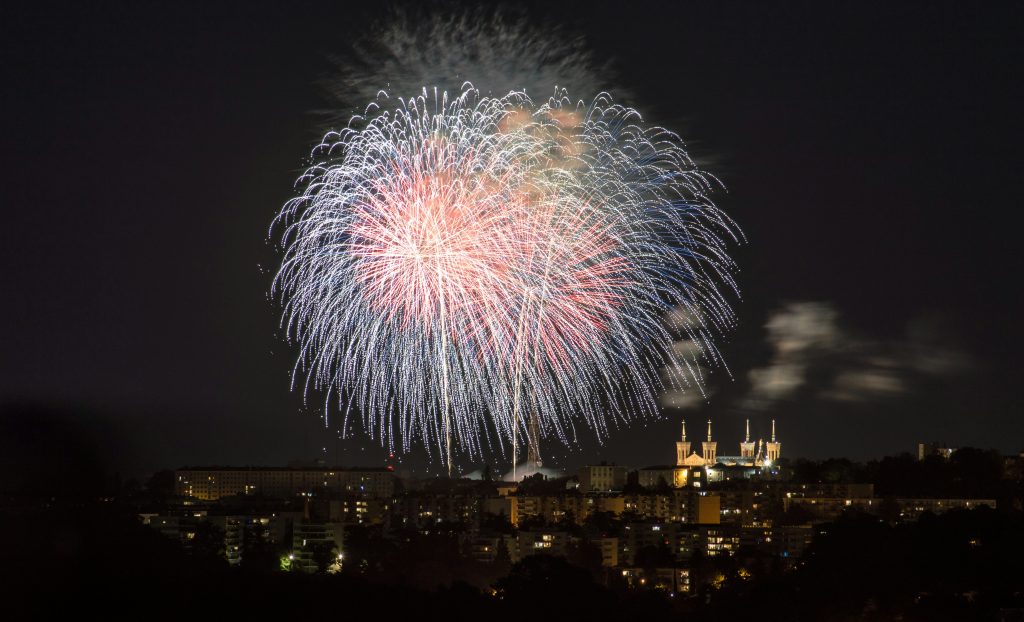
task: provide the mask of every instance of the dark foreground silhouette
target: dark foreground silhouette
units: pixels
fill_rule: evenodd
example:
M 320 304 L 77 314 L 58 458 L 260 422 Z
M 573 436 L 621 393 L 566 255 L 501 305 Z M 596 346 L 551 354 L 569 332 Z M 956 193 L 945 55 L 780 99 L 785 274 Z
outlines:
M 742 555 L 713 565 L 697 559 L 693 570 L 698 586 L 695 595 L 672 597 L 659 592 L 627 592 L 614 584 L 606 588 L 592 570 L 574 565 L 566 560 L 537 554 L 509 567 L 508 574 L 482 590 L 460 580 L 427 590 L 377 576 L 371 582 L 355 569 L 332 575 L 288 573 L 261 567 L 229 568 L 213 548 L 196 545 L 189 551 L 139 522 L 135 514 L 115 501 L 32 501 L 7 498 L 2 513 L 2 529 L 6 542 L 2 577 L 8 613 L 42 618 L 99 613 L 119 617 L 130 615 L 153 619 L 250 615 L 263 619 L 310 615 L 376 615 L 381 619 L 514 620 L 535 611 L 543 619 L 580 620 L 725 620 L 756 612 L 759 620 L 1013 620 L 1024 603 L 1024 526 L 1020 514 L 980 509 L 924 517 L 915 524 L 892 526 L 876 517 L 848 516 L 823 527 L 802 563 L 788 572 L 767 560 Z M 409 565 L 425 563 L 421 555 L 409 554 Z

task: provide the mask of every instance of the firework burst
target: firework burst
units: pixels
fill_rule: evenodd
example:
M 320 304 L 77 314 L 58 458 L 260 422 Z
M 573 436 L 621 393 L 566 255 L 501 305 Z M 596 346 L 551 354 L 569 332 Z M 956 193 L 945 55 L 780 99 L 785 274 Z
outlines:
M 708 197 L 717 180 L 695 167 L 675 134 L 644 126 L 638 114 L 602 96 L 586 106 L 559 97 L 537 106 L 523 93 L 484 98 L 471 89 L 452 99 L 436 92 L 371 109 L 342 132 L 329 134 L 315 152 L 318 162 L 299 179 L 304 192 L 282 209 L 284 260 L 274 286 L 283 299 L 287 334 L 301 347 L 294 377 L 337 397 L 344 412 L 357 407 L 370 433 L 406 450 L 418 440 L 438 450 L 450 467 L 453 451 L 477 456 L 490 446 L 516 453 L 529 415 L 544 434 L 571 442 L 580 424 L 603 437 L 610 424 L 654 414 L 663 384 L 700 386 L 699 362 L 721 363 L 713 341 L 735 321 L 726 296 L 736 289 L 727 247 L 739 231 Z M 697 344 L 689 360 L 674 352 L 672 342 L 682 332 Z

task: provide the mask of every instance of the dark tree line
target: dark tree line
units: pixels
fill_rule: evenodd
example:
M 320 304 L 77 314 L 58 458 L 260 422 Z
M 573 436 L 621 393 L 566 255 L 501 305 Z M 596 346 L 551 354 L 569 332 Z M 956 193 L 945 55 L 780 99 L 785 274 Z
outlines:
M 1004 458 L 995 450 L 983 450 L 969 447 L 956 450 L 948 459 L 934 454 L 920 460 L 908 453 L 863 463 L 854 462 L 847 459 L 831 459 L 816 461 L 801 459 L 788 462 L 795 483 L 873 483 L 878 496 L 938 498 L 983 498 L 998 499 L 1014 492 L 1013 483 L 1004 477 Z

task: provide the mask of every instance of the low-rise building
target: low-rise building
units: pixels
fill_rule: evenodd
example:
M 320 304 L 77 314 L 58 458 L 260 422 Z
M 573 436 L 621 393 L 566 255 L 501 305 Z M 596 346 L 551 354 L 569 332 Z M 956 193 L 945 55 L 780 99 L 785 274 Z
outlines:
M 687 522 L 704 525 L 721 523 L 721 501 L 718 493 L 710 493 L 704 492 L 694 496 L 688 506 L 689 513 Z
M 581 492 L 605 492 L 620 491 L 626 485 L 627 468 L 623 466 L 600 464 L 601 465 L 584 466 L 579 469 L 579 488 Z
M 732 556 L 736 554 L 741 544 L 740 529 L 732 526 L 712 526 L 708 527 L 701 527 L 698 532 L 702 549 L 707 556 L 712 557 L 723 555 Z
M 787 496 L 784 500 L 784 510 L 788 512 L 793 508 L 800 508 L 809 512 L 816 522 L 828 522 L 836 520 L 845 511 L 855 511 L 867 513 L 877 513 L 881 501 L 873 498 L 816 497 L 790 496 L 787 492 Z
M 556 556 L 565 556 L 568 550 L 569 542 L 569 534 L 565 532 L 552 530 L 522 530 L 518 532 L 516 551 L 514 555 L 510 549 L 510 555 L 514 563 L 530 555 L 541 553 Z
M 370 497 L 386 498 L 393 496 L 395 489 L 395 478 L 392 471 L 385 469 L 361 468 L 302 467 L 286 468 L 262 467 L 184 467 L 175 471 L 175 490 L 177 495 L 192 497 L 206 501 L 214 501 L 223 497 L 239 495 L 259 495 L 284 498 L 323 491 L 339 494 L 355 494 Z
M 307 519 L 297 520 L 293 525 L 292 550 L 290 555 L 291 567 L 308 573 L 318 572 L 318 547 L 323 547 L 332 552 L 334 557 L 331 561 L 332 570 L 340 569 L 343 558 L 343 525 L 339 523 L 326 522 Z
M 499 534 L 489 534 L 481 533 L 469 538 L 467 548 L 469 557 L 480 562 L 490 563 L 495 561 L 497 557 L 503 541 L 503 535 Z
M 810 544 L 814 536 L 814 530 L 811 525 L 796 525 L 794 526 L 745 526 L 740 529 L 739 534 L 741 547 L 754 549 L 776 556 L 786 558 L 799 558 Z
M 924 513 L 941 514 L 952 510 L 969 509 L 983 507 L 996 508 L 997 502 L 993 499 L 945 499 L 923 498 L 897 498 L 896 503 L 899 509 L 899 516 L 901 521 L 917 521 Z
M 619 565 L 619 538 L 615 537 L 600 537 L 593 540 L 594 544 L 600 549 L 602 558 L 602 566 L 609 567 L 614 567 Z
M 621 568 L 621 575 L 630 589 L 654 589 L 674 593 L 687 593 L 691 592 L 690 573 L 689 568 L 669 567 L 650 568 L 630 567 Z

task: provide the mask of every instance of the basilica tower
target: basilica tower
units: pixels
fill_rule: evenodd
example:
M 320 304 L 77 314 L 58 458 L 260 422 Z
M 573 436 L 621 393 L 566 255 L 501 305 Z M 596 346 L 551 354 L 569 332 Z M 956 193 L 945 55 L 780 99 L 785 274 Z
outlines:
M 746 429 L 745 440 L 740 443 L 740 456 L 743 458 L 754 459 L 755 453 L 756 443 L 752 442 L 750 438 L 750 431 L 749 418 L 746 421 Z
M 677 466 L 682 466 L 690 451 L 690 447 L 691 443 L 686 439 L 685 420 L 682 421 L 681 441 L 676 441 L 677 451 Z
M 781 451 L 781 443 L 776 440 L 775 420 L 772 420 L 772 429 L 771 442 L 767 443 L 766 446 L 767 450 L 766 457 L 769 462 L 774 462 L 779 459 Z
M 709 466 L 715 464 L 717 453 L 717 443 L 712 441 L 711 420 L 708 420 L 708 430 L 707 441 L 702 443 L 703 453 L 703 457 L 705 461 Z

